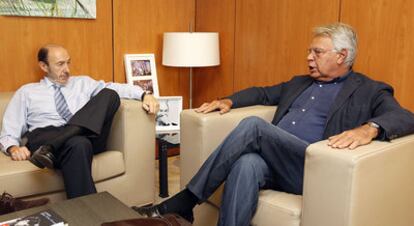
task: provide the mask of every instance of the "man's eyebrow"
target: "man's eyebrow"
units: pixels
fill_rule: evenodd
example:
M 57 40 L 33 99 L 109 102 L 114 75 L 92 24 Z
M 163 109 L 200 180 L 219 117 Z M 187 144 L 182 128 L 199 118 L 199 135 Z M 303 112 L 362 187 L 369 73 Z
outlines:
M 67 62 L 71 62 L 71 59 L 69 58 L 70 59 L 58 61 L 57 63 L 60 64 Z

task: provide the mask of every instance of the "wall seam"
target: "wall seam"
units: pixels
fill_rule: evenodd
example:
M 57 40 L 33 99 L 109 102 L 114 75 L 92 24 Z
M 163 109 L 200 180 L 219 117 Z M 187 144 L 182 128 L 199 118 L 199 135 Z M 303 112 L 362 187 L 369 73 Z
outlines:
M 191 103 L 192 106 L 196 106 L 195 105 L 197 98 L 197 94 L 193 91 L 197 90 L 197 80 L 196 71 L 191 68 L 188 70 L 193 70 L 189 72 L 194 74 L 190 75 L 192 76 L 192 79 L 188 78 L 190 79 L 190 83 L 189 88 L 192 98 L 189 103 Z M 189 32 L 196 32 L 198 31 L 197 26 L 197 4 L 198 0 L 194 0 L 193 3 L 194 3 L 193 8 L 193 18 L 189 25 Z M 190 87 L 192 87 L 191 89 L 190 91 Z M 190 95 L 188 98 L 190 99 Z
M 114 28 L 115 30 L 114 23 L 114 0 L 111 0 L 112 4 L 111 3 L 112 10 L 111 8 L 112 16 L 111 14 L 112 37 L 112 81 L 115 82 L 115 33 Z
M 236 37 L 237 19 L 237 0 L 233 0 L 234 2 L 234 20 L 233 37 L 233 69 L 232 74 L 233 80 L 232 89 L 232 93 L 236 92 L 235 91 L 235 80 L 236 56 Z
M 194 24 L 195 25 L 191 26 L 191 22 L 190 21 L 190 26 L 191 30 L 190 31 L 198 32 L 197 31 L 197 2 L 199 1 L 195 0 L 194 1 L 194 10 L 193 8 L 194 12 L 193 10 L 194 14 Z
M 341 22 L 342 12 L 342 0 L 339 0 L 339 9 L 338 18 L 338 22 Z

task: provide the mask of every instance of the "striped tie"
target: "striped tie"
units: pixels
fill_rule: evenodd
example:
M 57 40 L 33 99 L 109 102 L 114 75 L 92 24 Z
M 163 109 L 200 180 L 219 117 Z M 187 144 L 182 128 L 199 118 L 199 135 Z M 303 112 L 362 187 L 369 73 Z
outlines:
M 59 86 L 55 84 L 53 86 L 55 90 L 55 94 L 54 94 L 56 109 L 60 116 L 66 121 L 67 121 L 73 116 L 69 109 L 66 101 L 61 91 L 61 86 Z

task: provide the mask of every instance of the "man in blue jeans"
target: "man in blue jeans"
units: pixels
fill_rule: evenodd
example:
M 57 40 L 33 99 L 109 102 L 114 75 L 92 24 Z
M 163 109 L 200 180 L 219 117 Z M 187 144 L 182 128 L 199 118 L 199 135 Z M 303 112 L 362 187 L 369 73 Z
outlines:
M 357 39 L 354 30 L 346 24 L 337 23 L 315 28 L 313 38 L 309 48 L 307 59 L 309 70 L 309 75 L 295 76 L 289 81 L 269 87 L 255 87 L 243 90 L 223 99 L 204 104 L 195 111 L 205 113 L 218 110 L 223 114 L 234 108 L 256 105 L 278 105 L 277 111 L 271 124 L 257 117 L 246 117 L 225 139 L 209 157 L 189 183 L 186 188 L 171 198 L 155 206 L 135 209 L 143 215 L 152 216 L 174 212 L 193 222 L 192 210 L 196 204 L 206 201 L 215 190 L 225 181 L 225 186 L 221 204 L 218 225 L 235 226 L 249 225 L 257 206 L 259 190 L 267 188 L 295 194 L 302 194 L 305 153 L 307 146 L 312 143 L 326 139 L 332 148 L 353 150 L 359 146 L 369 144 L 373 139 L 390 140 L 414 132 L 414 115 L 401 107 L 393 97 L 393 89 L 387 84 L 369 79 L 367 76 L 354 72 L 352 68 L 357 50 Z

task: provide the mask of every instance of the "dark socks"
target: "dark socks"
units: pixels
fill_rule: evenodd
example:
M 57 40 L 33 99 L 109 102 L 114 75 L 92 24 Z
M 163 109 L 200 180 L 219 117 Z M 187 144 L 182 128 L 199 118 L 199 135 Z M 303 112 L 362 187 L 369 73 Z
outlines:
M 50 145 L 54 151 L 55 152 L 69 139 L 72 137 L 79 135 L 81 135 L 87 130 L 82 127 L 73 125 L 66 125 L 60 133 L 48 143 L 45 145 Z
M 188 189 L 184 189 L 169 199 L 159 204 L 159 210 L 161 214 L 172 213 L 177 213 L 183 216 L 184 215 L 192 214 L 192 210 L 198 202 L 199 201 L 197 197 L 189 190 Z

